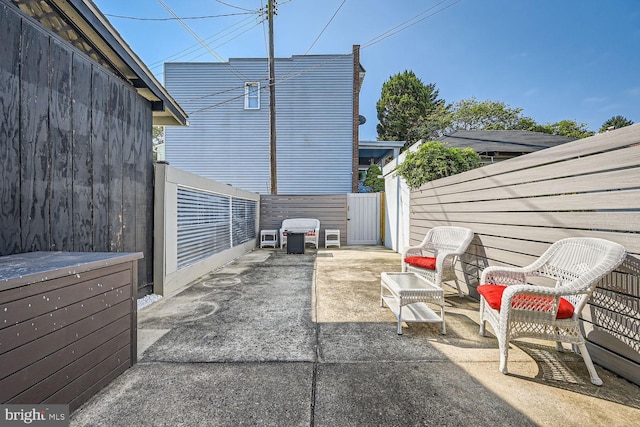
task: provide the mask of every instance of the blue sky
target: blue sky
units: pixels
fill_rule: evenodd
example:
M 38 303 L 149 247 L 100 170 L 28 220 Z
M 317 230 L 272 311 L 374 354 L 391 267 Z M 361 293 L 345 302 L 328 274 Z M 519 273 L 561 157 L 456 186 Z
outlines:
M 612 116 L 621 115 L 636 123 L 640 122 L 640 0 L 279 0 L 278 13 L 274 20 L 276 57 L 309 54 L 349 54 L 354 44 L 362 45 L 360 62 L 367 72 L 360 96 L 360 113 L 368 119 L 360 128 L 360 140 L 376 140 L 376 106 L 382 86 L 392 75 L 411 69 L 425 84 L 434 83 L 442 99 L 449 103 L 474 97 L 478 100 L 502 101 L 542 124 L 568 119 L 587 124 L 588 129 L 596 131 Z M 163 62 L 195 61 L 208 62 L 234 58 L 267 56 L 267 25 L 253 12 L 266 5 L 267 0 L 93 0 L 136 53 L 162 82 Z M 210 43 L 211 50 L 205 49 L 177 20 L 151 21 L 124 19 L 108 15 L 120 15 L 141 18 L 171 18 L 163 3 L 180 18 L 203 16 L 230 15 L 184 21 L 198 37 Z

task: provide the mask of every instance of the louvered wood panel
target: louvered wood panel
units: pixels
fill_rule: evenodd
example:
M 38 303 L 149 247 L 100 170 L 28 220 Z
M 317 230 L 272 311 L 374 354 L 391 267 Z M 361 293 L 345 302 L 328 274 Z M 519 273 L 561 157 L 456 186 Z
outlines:
M 177 222 L 178 268 L 183 268 L 207 257 L 256 238 L 257 233 L 255 229 L 257 206 L 257 201 L 234 197 L 178 186 L 177 205 L 178 215 Z

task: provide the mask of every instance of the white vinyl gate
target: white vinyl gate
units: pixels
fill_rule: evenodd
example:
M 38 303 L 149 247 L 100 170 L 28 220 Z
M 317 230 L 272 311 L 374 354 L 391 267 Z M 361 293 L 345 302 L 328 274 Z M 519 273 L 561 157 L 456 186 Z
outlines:
M 347 220 L 347 245 L 375 245 L 380 244 L 380 193 L 348 193 Z

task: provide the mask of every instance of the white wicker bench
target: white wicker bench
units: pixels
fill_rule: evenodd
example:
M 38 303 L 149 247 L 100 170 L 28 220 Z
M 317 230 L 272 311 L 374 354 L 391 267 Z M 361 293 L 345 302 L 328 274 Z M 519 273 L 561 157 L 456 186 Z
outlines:
M 282 223 L 279 233 L 280 237 L 280 248 L 283 248 L 287 241 L 287 237 L 285 233 L 286 230 L 295 231 L 301 230 L 305 232 L 305 244 L 313 244 L 317 250 L 319 244 L 320 228 L 320 222 L 318 219 L 308 218 L 293 218 L 289 219 L 285 219 Z

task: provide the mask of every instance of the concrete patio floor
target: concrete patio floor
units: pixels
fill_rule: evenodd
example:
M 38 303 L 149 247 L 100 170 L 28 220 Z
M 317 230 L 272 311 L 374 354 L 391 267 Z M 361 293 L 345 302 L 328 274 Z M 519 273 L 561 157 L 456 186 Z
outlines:
M 309 250 L 303 255 L 288 255 L 280 249 L 257 249 L 200 279 L 178 295 L 157 302 L 138 312 L 138 363 L 119 377 L 72 415 L 71 426 L 400 426 L 434 425 L 461 426 L 533 426 L 636 425 L 640 417 L 640 387 L 596 366 L 604 384 L 601 388 L 591 384 L 583 359 L 571 352 L 557 353 L 551 342 L 516 341 L 509 352 L 509 376 L 499 373 L 497 339 L 478 335 L 478 303 L 447 288 L 446 336 L 436 324 L 407 324 L 402 335 L 396 335 L 396 321 L 389 309 L 379 307 L 381 271 L 399 271 L 400 255 L 381 247 L 347 247 Z

